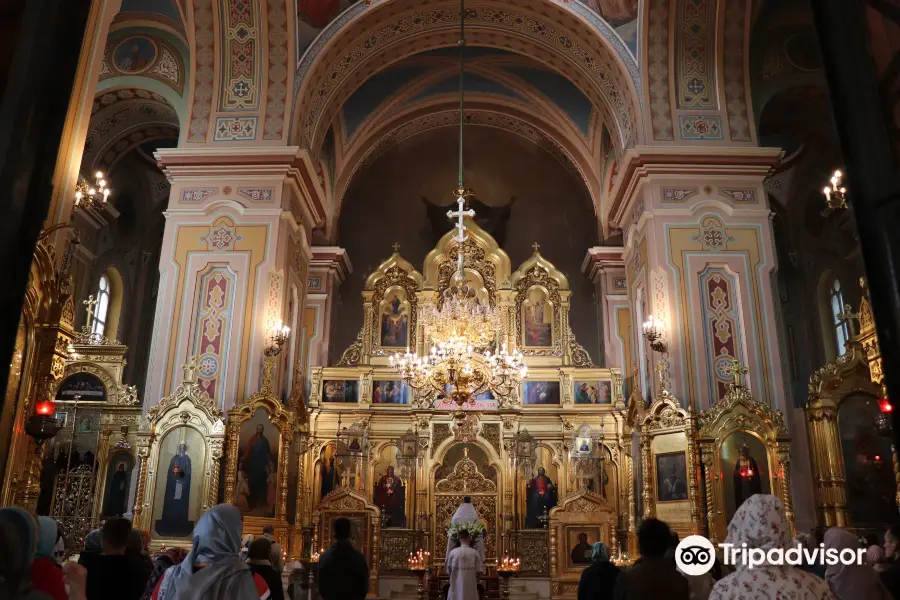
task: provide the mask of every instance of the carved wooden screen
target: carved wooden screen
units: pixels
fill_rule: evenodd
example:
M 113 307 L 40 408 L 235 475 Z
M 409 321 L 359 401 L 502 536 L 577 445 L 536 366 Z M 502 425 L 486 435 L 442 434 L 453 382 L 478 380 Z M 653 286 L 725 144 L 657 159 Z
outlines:
M 480 473 L 475 463 L 466 456 L 458 461 L 453 470 L 445 479 L 436 482 L 434 500 L 435 530 L 434 534 L 435 544 L 434 551 L 435 561 L 442 563 L 445 559 L 447 536 L 446 531 L 453 515 L 466 496 L 470 496 L 473 504 L 486 526 L 485 545 L 485 561 L 489 563 L 497 560 L 497 548 L 498 526 L 497 520 L 498 506 L 497 484 Z

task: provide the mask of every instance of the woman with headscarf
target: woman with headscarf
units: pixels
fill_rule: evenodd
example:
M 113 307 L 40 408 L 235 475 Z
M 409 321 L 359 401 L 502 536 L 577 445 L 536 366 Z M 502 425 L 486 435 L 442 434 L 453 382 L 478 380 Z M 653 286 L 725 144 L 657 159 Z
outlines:
M 83 565 L 86 569 L 90 570 L 91 565 L 102 553 L 102 542 L 100 528 L 89 531 L 85 538 L 83 548 L 79 555 L 78 564 Z
M 153 564 L 153 570 L 150 575 L 145 591 L 140 600 L 150 600 L 159 581 L 167 570 L 171 567 L 179 564 L 185 559 L 187 552 L 184 548 L 172 548 L 161 554 L 155 557 Z
M 809 533 L 799 533 L 793 538 L 792 545 L 795 547 L 799 547 L 802 551 L 807 550 L 811 552 L 816 549 L 816 544 L 813 535 Z M 803 564 L 797 567 L 822 579 L 825 579 L 825 568 L 821 561 L 810 562 L 806 560 L 804 552 Z
M 265 581 L 251 572 L 247 564 L 241 561 L 238 556 L 241 541 L 242 515 L 238 508 L 229 504 L 220 504 L 206 511 L 198 521 L 193 533 L 192 549 L 181 563 L 168 569 L 160 580 L 152 596 L 153 600 L 266 600 L 270 593 Z
M 855 564 L 848 565 L 839 563 L 835 565 L 827 565 L 825 572 L 825 578 L 835 597 L 839 600 L 891 600 L 892 596 L 882 584 L 877 573 L 870 566 Z M 824 535 L 825 550 L 834 549 L 839 553 L 843 550 L 848 549 L 855 551 L 859 548 L 858 538 L 847 530 L 833 526 Z
M 738 564 L 735 571 L 716 583 L 709 600 L 792 600 L 796 599 L 811 600 L 832 600 L 833 596 L 826 582 L 793 566 L 764 564 L 750 568 L 745 564 Z M 728 527 L 726 542 L 740 549 L 744 543 L 748 549 L 759 549 L 767 552 L 772 549 L 787 549 L 791 541 L 790 526 L 785 516 L 783 503 L 773 495 L 757 494 L 748 498 L 738 509 Z
M 56 600 L 68 600 L 68 595 L 66 591 L 62 569 L 54 558 L 53 553 L 57 538 L 58 524 L 54 519 L 44 516 L 38 516 L 39 534 L 36 555 L 30 569 L 30 573 L 33 589 L 44 593 Z
M 608 548 L 603 542 L 596 542 L 591 547 L 591 564 L 582 573 L 578 587 L 578 600 L 612 600 L 616 579 L 621 571 L 615 565 L 611 563 Z
M 49 596 L 32 588 L 30 573 L 30 569 L 37 547 L 37 524 L 33 516 L 22 508 L 10 507 L 0 509 L 0 598 L 7 600 L 51 600 Z

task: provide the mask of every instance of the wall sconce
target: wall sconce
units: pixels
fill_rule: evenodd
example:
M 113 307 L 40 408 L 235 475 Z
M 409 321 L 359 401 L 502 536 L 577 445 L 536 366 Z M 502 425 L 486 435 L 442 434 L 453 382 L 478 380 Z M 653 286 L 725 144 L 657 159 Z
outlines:
M 267 332 L 267 344 L 264 350 L 264 354 L 268 357 L 273 357 L 279 355 L 282 348 L 289 338 L 290 328 L 282 323 L 283 322 L 279 320 L 274 322 L 269 328 Z
M 666 351 L 666 347 L 665 343 L 661 341 L 662 334 L 659 329 L 659 322 L 655 320 L 653 316 L 649 315 L 647 320 L 643 324 L 643 336 L 648 342 L 652 350 L 659 353 L 662 353 Z
M 837 210 L 844 210 L 848 208 L 846 197 L 846 188 L 842 186 L 842 179 L 843 175 L 840 170 L 835 170 L 830 180 L 830 185 L 826 185 L 823 190 L 826 197 L 826 203 L 827 205 L 826 214 Z

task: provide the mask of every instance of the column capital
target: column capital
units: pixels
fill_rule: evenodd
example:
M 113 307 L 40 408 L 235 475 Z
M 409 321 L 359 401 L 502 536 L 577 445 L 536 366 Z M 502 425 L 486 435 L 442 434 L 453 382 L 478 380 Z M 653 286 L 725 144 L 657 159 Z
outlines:
M 596 246 L 588 249 L 582 264 L 581 270 L 592 282 L 598 283 L 602 275 L 612 270 L 620 270 L 624 271 L 625 265 L 623 256 L 624 248 L 620 246 Z
M 198 147 L 184 147 L 161 149 L 153 154 L 171 184 L 197 183 L 202 185 L 216 184 L 224 179 L 253 178 L 281 178 L 286 187 L 297 189 L 304 218 L 313 226 L 322 225 L 328 212 L 327 194 L 321 183 L 309 151 L 295 146 L 257 146 L 225 147 L 209 145 Z
M 783 155 L 783 150 L 776 148 L 748 147 L 720 148 L 716 147 L 652 147 L 640 146 L 628 150 L 622 159 L 620 173 L 612 194 L 608 216 L 610 224 L 621 227 L 625 221 L 629 207 L 643 184 L 653 176 L 705 176 L 716 178 L 755 177 L 761 179 L 769 175 Z
M 341 247 L 333 246 L 315 246 L 311 248 L 312 252 L 312 258 L 310 262 L 310 271 L 326 272 L 335 277 L 337 283 L 341 284 L 352 271 L 352 268 L 347 251 Z

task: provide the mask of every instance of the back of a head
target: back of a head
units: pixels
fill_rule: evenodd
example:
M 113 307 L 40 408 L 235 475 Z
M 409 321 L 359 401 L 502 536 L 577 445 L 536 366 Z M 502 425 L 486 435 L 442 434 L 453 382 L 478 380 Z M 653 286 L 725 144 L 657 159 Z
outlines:
M 255 539 L 250 543 L 248 551 L 248 558 L 251 560 L 269 560 L 271 549 L 271 542 L 267 539 L 263 537 L 260 537 Z
M 349 520 L 345 518 L 340 518 L 336 520 L 335 519 L 333 527 L 334 535 L 335 540 L 342 541 L 349 540 L 351 533 L 351 525 Z
M 263 535 L 273 535 L 274 537 L 274 527 L 270 525 L 267 525 L 263 527 Z
M 104 553 L 122 553 L 127 548 L 132 529 L 132 525 L 129 520 L 122 518 L 110 518 L 103 526 L 101 530 L 101 540 Z
M 29 569 L 37 543 L 33 532 L 37 528 L 29 523 L 29 519 L 33 521 L 33 517 L 23 509 L 14 507 L 0 509 L 0 598 L 12 598 L 19 592 L 23 583 L 27 584 Z
M 204 512 L 194 528 L 192 553 L 194 561 L 210 563 L 235 556 L 239 553 L 241 545 L 241 535 L 243 520 L 242 512 L 236 506 L 229 504 L 219 504 Z
M 471 498 L 470 496 L 466 496 L 463 498 L 463 502 L 467 504 L 470 504 L 471 502 Z
M 464 543 L 469 543 L 471 539 L 469 532 L 466 530 L 462 530 L 458 532 L 457 536 L 459 540 L 461 543 L 466 542 Z
M 651 518 L 644 520 L 641 524 L 638 531 L 638 542 L 641 555 L 647 557 L 660 557 L 664 556 L 671 542 L 671 531 L 668 525 L 659 519 Z
M 890 534 L 895 542 L 900 542 L 900 525 L 893 525 L 886 530 L 886 535 Z

